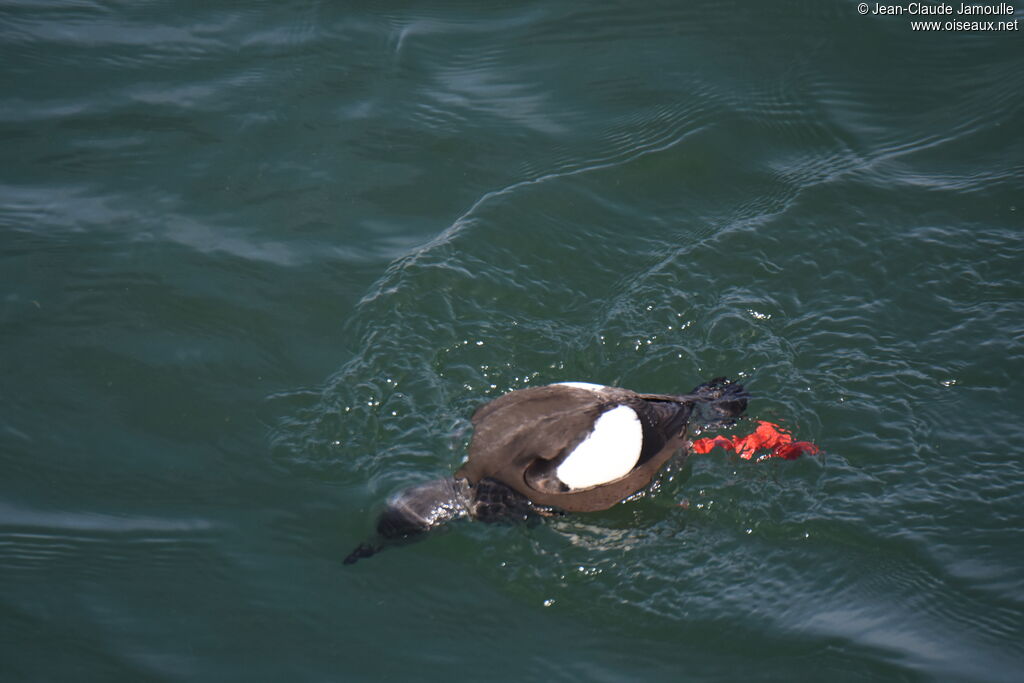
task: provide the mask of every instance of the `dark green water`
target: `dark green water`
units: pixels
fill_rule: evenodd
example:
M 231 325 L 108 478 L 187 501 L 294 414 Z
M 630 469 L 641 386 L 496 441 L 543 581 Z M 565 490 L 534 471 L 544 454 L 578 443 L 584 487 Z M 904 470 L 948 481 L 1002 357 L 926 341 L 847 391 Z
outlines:
M 0 10 L 0 676 L 4 681 L 681 680 L 1020 680 L 1024 669 L 1024 394 L 1024 53 L 1020 32 L 911 32 L 908 17 L 858 16 L 854 2 L 423 4 L 227 3 L 2 2 Z M 683 391 L 718 373 L 742 378 L 756 395 L 750 416 L 780 422 L 825 450 L 819 458 L 756 464 L 711 454 L 671 466 L 647 494 L 600 514 L 573 516 L 532 527 L 461 524 L 435 538 L 344 568 L 340 561 L 368 532 L 380 500 L 401 486 L 451 473 L 463 460 L 467 418 L 480 402 L 514 388 L 568 379 L 613 383 L 645 391 Z

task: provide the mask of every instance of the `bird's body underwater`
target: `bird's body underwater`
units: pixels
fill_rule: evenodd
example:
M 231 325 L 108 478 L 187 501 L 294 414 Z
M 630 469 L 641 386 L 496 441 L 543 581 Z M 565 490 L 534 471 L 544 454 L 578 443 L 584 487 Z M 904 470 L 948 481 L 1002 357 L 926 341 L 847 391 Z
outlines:
M 413 537 L 462 516 L 485 521 L 523 519 L 532 514 L 548 515 L 605 510 L 647 486 L 661 467 L 676 453 L 689 446 L 688 425 L 721 425 L 741 416 L 749 398 L 742 386 L 718 377 L 684 395 L 642 394 L 626 389 L 579 382 L 568 382 L 513 391 L 481 406 L 472 417 L 474 431 L 466 463 L 450 478 L 430 481 L 402 490 L 390 498 L 378 519 L 376 540 L 359 545 L 345 560 L 346 565 L 373 554 L 390 543 Z

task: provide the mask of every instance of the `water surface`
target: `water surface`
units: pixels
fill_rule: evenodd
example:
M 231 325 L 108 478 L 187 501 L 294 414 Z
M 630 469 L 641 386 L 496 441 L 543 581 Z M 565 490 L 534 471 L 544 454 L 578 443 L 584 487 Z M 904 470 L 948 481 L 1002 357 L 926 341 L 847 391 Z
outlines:
M 1017 680 L 1024 665 L 1024 467 L 1021 463 L 1024 359 L 1024 138 L 1024 55 L 1017 32 L 912 32 L 907 17 L 858 16 L 854 3 L 832 2 L 434 4 L 236 3 L 218 10 L 167 3 L 9 2 L 0 8 L 0 150 L 0 353 L 0 670 L 8 680 L 450 680 L 470 673 L 500 680 Z M 603 513 L 571 516 L 531 527 L 461 524 L 435 538 L 344 568 L 339 561 L 369 532 L 379 501 L 401 486 L 450 473 L 462 462 L 472 409 L 507 390 L 580 379 L 674 393 L 722 373 L 742 379 L 755 395 L 750 416 L 779 422 L 824 448 L 820 457 L 757 464 L 713 454 L 672 464 L 645 494 Z

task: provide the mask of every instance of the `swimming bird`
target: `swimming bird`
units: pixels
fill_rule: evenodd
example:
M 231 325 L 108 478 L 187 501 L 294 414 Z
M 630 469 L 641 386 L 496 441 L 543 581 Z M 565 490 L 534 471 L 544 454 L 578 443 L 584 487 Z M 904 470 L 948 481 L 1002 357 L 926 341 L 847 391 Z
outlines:
M 676 453 L 690 446 L 687 427 L 695 420 L 706 426 L 728 423 L 743 413 L 749 396 L 742 386 L 719 376 L 683 395 L 638 393 L 627 389 L 583 382 L 566 382 L 512 391 L 479 407 L 471 418 L 474 431 L 466 461 L 453 477 L 425 482 L 400 491 L 388 500 L 376 523 L 377 540 L 361 544 L 345 560 L 346 565 L 376 553 L 390 543 L 414 537 L 454 519 L 466 517 L 490 522 L 577 512 L 605 510 L 647 486 L 660 468 Z

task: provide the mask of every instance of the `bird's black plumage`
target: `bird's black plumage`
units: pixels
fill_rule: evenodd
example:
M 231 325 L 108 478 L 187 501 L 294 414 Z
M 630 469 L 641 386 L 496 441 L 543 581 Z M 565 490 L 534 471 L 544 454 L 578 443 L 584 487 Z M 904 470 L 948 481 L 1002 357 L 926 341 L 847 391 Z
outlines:
M 746 408 L 748 396 L 742 386 L 719 377 L 684 395 L 642 394 L 626 389 L 593 385 L 591 389 L 564 383 L 512 391 L 479 407 L 472 417 L 474 432 L 466 462 L 451 479 L 435 480 L 404 489 L 389 500 L 377 523 L 378 543 L 363 543 L 346 560 L 347 564 L 375 553 L 386 541 L 411 537 L 458 517 L 470 517 L 487 521 L 520 518 L 535 512 L 550 514 L 557 511 L 584 512 L 606 509 L 646 487 L 660 468 L 676 453 L 688 446 L 687 427 L 695 419 L 703 424 L 725 423 L 739 416 Z M 641 453 L 630 471 L 617 479 L 574 490 L 558 479 L 558 466 L 590 435 L 602 414 L 625 405 L 637 415 L 642 431 Z

